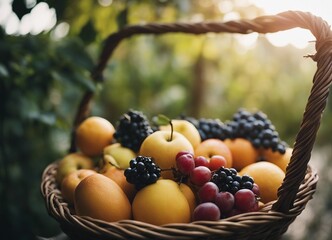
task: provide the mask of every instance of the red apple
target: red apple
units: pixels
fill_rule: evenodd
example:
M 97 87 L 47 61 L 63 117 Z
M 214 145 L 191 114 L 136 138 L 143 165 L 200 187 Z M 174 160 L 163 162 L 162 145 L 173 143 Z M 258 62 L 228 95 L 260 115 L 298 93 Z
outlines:
M 226 160 L 226 167 L 228 168 L 232 167 L 232 154 L 230 150 L 226 144 L 221 140 L 217 139 L 208 139 L 202 142 L 196 147 L 194 152 L 195 156 L 203 156 L 207 158 L 209 160 L 212 156 L 217 155 L 223 156 Z

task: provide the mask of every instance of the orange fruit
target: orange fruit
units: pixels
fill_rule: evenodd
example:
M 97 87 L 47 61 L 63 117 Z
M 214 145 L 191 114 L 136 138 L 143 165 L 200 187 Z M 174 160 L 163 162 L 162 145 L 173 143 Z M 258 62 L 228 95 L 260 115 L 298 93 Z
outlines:
M 276 151 L 277 152 L 274 152 L 270 149 L 265 150 L 263 151 L 263 155 L 266 161 L 273 163 L 279 167 L 285 172 L 286 172 L 286 169 L 290 161 L 290 157 L 291 159 L 293 149 L 291 148 L 287 148 L 285 153 L 283 154 L 280 153 Z
M 75 189 L 81 180 L 85 179 L 84 178 L 93 174 L 97 172 L 91 169 L 78 169 L 80 170 L 76 170 L 67 175 L 63 180 L 61 184 L 61 192 L 64 199 L 70 204 L 74 204 L 74 195 Z
M 114 126 L 107 120 L 101 117 L 93 116 L 88 118 L 81 123 L 76 130 L 76 143 L 77 147 L 81 150 L 81 152 L 88 156 L 92 157 L 100 155 L 103 153 L 103 149 L 110 144 L 111 144 L 115 130 Z
M 260 201 L 264 203 L 269 203 L 267 202 L 273 201 L 277 199 L 277 193 L 278 189 L 281 185 L 285 176 L 285 174 L 279 167 L 272 163 L 264 161 L 260 161 L 262 162 L 257 162 L 249 165 L 242 169 L 238 174 L 242 176 L 246 174 L 252 177 L 257 185 L 259 186 L 261 200 Z
M 191 219 L 190 207 L 188 201 L 183 193 L 182 193 L 178 183 L 172 180 L 168 179 L 160 179 L 155 183 L 147 186 L 138 191 L 132 203 L 133 219 L 136 220 L 160 226 L 161 225 L 172 223 L 189 223 Z
M 107 177 L 99 173 L 95 173 L 83 179 L 78 185 L 75 190 L 74 200 L 74 204 L 75 210 L 77 215 L 84 216 L 88 216 L 93 218 L 111 222 L 127 219 L 131 219 L 131 205 L 127 197 L 123 191 L 114 181 Z
M 259 154 L 258 150 L 255 148 L 249 140 L 242 138 L 237 138 L 233 140 L 227 139 L 224 141 L 225 143 L 231 151 L 232 155 L 233 162 L 233 166 L 232 167 L 239 171 L 246 166 L 256 162 L 258 158 Z
M 108 164 L 104 166 L 99 172 L 100 173 L 116 182 L 124 192 L 127 196 L 130 202 L 132 201 L 136 193 L 136 191 L 134 185 L 128 182 L 124 174 L 124 170 L 111 165 L 112 164 Z

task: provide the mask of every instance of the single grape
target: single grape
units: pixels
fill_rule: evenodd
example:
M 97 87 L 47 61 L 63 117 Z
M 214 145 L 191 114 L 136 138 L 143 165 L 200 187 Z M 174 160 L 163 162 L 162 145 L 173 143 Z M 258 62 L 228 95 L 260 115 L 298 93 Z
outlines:
M 247 212 L 256 211 L 258 208 L 258 202 L 255 195 L 251 190 L 247 189 L 242 189 L 238 191 L 237 191 L 234 196 L 235 200 L 235 208 L 243 212 Z
M 211 171 L 209 168 L 202 166 L 198 166 L 191 171 L 190 176 L 190 180 L 193 184 L 197 186 L 201 186 L 203 185 L 211 179 Z
M 192 155 L 193 157 L 193 153 L 192 153 L 188 151 L 181 151 L 177 153 L 176 158 L 176 159 L 183 155 L 188 154 Z
M 220 218 L 220 211 L 217 205 L 211 202 L 200 203 L 194 210 L 193 215 L 193 220 L 196 221 L 204 220 L 207 221 L 218 221 Z
M 219 208 L 222 214 L 226 214 L 230 212 L 234 208 L 235 200 L 234 195 L 229 192 L 220 192 L 216 195 L 215 202 L 215 203 Z
M 247 181 L 248 182 L 244 182 L 242 185 L 242 189 L 243 188 L 247 189 L 252 190 L 253 186 L 253 184 L 251 182 Z
M 180 172 L 181 173 L 185 175 L 189 175 L 195 167 L 195 165 L 194 158 L 192 154 L 183 154 L 176 158 L 176 163 L 177 167 Z
M 201 203 L 206 202 L 214 202 L 217 194 L 218 194 L 219 190 L 218 186 L 215 183 L 211 182 L 207 182 L 199 189 L 198 194 L 198 196 Z
M 226 167 L 227 163 L 226 159 L 224 159 L 226 158 L 220 155 L 215 155 L 211 157 L 209 161 L 209 168 L 212 172 L 213 171 L 217 170 L 222 167 Z
M 194 158 L 195 163 L 195 167 L 202 166 L 209 167 L 209 163 L 208 159 L 203 156 L 198 156 Z

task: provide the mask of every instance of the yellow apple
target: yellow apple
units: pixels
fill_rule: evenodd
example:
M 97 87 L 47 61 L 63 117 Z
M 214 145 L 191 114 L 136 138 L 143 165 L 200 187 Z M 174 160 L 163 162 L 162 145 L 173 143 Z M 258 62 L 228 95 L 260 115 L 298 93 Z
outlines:
M 129 163 L 132 159 L 136 158 L 136 156 L 135 152 L 130 149 L 126 147 L 124 147 L 119 143 L 114 143 L 104 148 L 104 159 L 106 160 L 116 167 L 121 169 L 125 169 L 129 167 Z
M 94 165 L 94 163 L 92 159 L 81 153 L 75 152 L 77 153 L 71 153 L 62 158 L 59 163 L 56 178 L 58 184 L 61 185 L 63 179 L 70 173 L 79 169 L 93 169 Z
M 192 217 L 195 207 L 196 209 L 197 203 L 196 197 L 193 191 L 187 184 L 181 183 L 179 185 L 180 190 L 186 198 L 188 202 L 190 209 L 191 217 Z
M 160 225 L 172 223 L 189 223 L 191 219 L 190 207 L 188 201 L 185 196 L 182 192 L 180 188 L 178 183 L 172 180 L 168 179 L 159 179 L 157 182 L 147 186 L 138 191 L 133 201 L 132 207 L 133 215 L 133 219 L 136 220 L 156 225 Z
M 188 139 L 181 134 L 174 131 L 172 135 L 172 140 L 171 137 L 171 131 L 167 131 L 159 130 L 161 131 L 156 131 L 148 136 L 143 142 L 141 146 L 139 154 L 143 156 L 152 157 L 157 165 L 162 169 L 170 169 L 176 167 L 176 156 L 180 151 L 184 151 L 193 152 L 194 150 L 191 144 Z M 173 178 L 172 171 L 162 171 L 161 176 L 164 178 Z
M 96 171 L 89 169 L 81 169 L 72 172 L 63 179 L 61 186 L 61 192 L 64 199 L 70 204 L 74 204 L 74 195 L 75 189 L 81 180 L 90 175 L 96 173 Z
M 180 119 L 179 119 L 172 120 L 172 122 L 174 131 L 178 132 L 185 136 L 187 138 L 194 148 L 201 143 L 201 138 L 199 133 L 195 126 L 193 124 L 186 120 Z M 169 125 L 160 126 L 161 131 L 162 130 L 166 130 L 170 131 L 171 130 L 171 126 L 168 124 Z

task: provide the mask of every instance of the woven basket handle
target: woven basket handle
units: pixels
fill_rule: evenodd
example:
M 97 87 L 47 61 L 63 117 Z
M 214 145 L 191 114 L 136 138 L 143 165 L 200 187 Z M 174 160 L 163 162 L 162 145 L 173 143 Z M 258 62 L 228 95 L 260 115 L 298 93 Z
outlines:
M 252 20 L 238 20 L 221 23 L 211 22 L 195 23 L 153 24 L 129 26 L 110 35 L 106 40 L 97 64 L 91 75 L 94 81 L 99 82 L 103 80 L 102 73 L 105 68 L 107 63 L 113 52 L 120 42 L 125 39 L 137 34 L 154 34 L 175 33 L 177 32 L 195 34 L 202 34 L 212 32 L 219 33 L 223 32 L 248 34 L 253 32 L 262 33 L 271 33 L 298 27 L 310 30 L 316 39 L 316 54 L 308 56 L 317 62 L 317 70 L 313 79 L 313 84 L 303 116 L 302 122 L 296 138 L 290 163 L 287 168 L 284 181 L 278 192 L 278 199 L 273 206 L 272 210 L 287 213 L 294 203 L 298 189 L 305 176 L 307 165 L 310 159 L 312 150 L 320 124 L 322 114 L 325 108 L 330 87 L 332 80 L 332 33 L 328 24 L 320 18 L 308 13 L 296 11 L 288 11 L 276 15 L 259 17 Z M 87 91 L 83 97 L 78 110 L 74 123 L 73 131 L 78 125 L 89 113 L 89 104 L 93 96 L 93 91 Z M 71 150 L 76 149 L 73 136 Z

